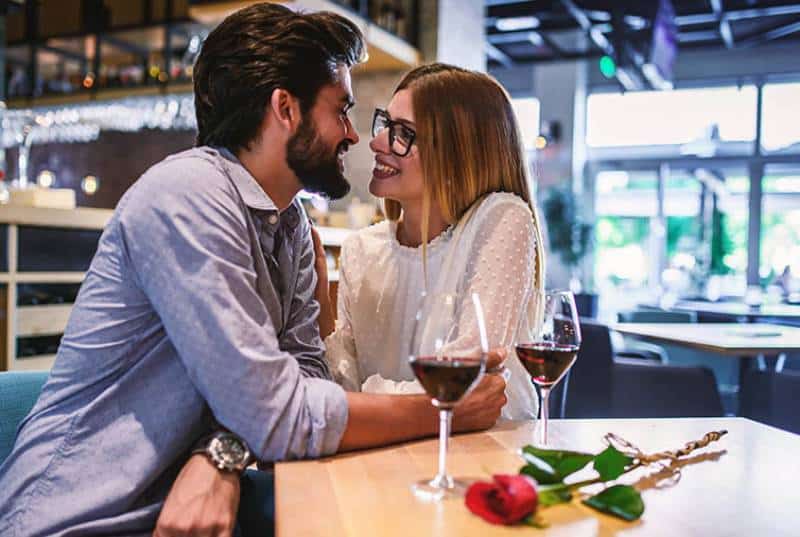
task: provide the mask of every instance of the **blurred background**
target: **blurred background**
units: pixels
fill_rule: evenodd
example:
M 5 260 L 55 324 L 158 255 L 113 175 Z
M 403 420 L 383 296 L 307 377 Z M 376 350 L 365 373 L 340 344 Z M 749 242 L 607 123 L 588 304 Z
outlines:
M 283 3 L 300 10 L 333 10 L 354 20 L 368 36 L 369 60 L 354 71 L 354 122 L 363 141 L 347 155 L 347 169 L 354 188 L 348 198 L 330 203 L 307 196 L 307 207 L 323 231 L 335 283 L 338 247 L 348 232 L 381 219 L 380 205 L 367 191 L 373 160 L 367 144 L 373 108 L 386 105 L 403 72 L 423 62 L 443 61 L 491 73 L 511 94 L 523 134 L 547 234 L 548 286 L 573 289 L 584 317 L 610 326 L 632 312 L 684 312 L 690 322 L 768 322 L 777 325 L 800 325 L 800 2 L 771 0 L 301 0 Z M 0 138 L 0 286 L 3 309 L 0 370 L 47 367 L 100 233 L 121 195 L 147 168 L 169 154 L 193 146 L 195 125 L 191 89 L 192 65 L 207 33 L 229 13 L 255 2 L 187 0 L 0 0 L 0 98 L 3 102 Z M 667 346 L 660 348 L 672 363 L 707 366 L 712 371 L 727 414 L 738 412 L 743 363 Z M 792 368 L 792 352 L 781 352 L 757 371 L 775 373 Z M 612 332 L 615 349 L 635 350 L 636 342 Z

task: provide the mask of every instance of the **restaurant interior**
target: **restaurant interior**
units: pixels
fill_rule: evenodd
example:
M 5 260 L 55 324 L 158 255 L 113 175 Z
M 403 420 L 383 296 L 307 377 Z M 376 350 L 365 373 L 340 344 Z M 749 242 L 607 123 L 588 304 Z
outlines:
M 349 235 L 385 219 L 383 203 L 368 191 L 374 161 L 369 146 L 374 109 L 385 107 L 404 72 L 436 60 L 490 74 L 508 92 L 519 124 L 544 236 L 547 290 L 568 290 L 576 305 L 582 339 L 575 363 L 545 401 L 557 443 L 583 443 L 614 426 L 634 436 L 647 430 L 654 442 L 681 444 L 683 437 L 722 423 L 739 437 L 723 480 L 705 472 L 702 483 L 735 489 L 751 459 L 767 466 L 798 445 L 800 386 L 800 0 L 298 0 L 280 3 L 301 11 L 333 11 L 353 21 L 365 34 L 369 57 L 353 69 L 353 124 L 361 139 L 344 157 L 351 192 L 340 201 L 300 191 L 299 198 L 321 236 L 334 300 L 337 292 L 342 244 Z M 258 2 L 251 0 L 0 0 L 0 433 L 0 464 L 12 447 L 14 427 L 29 410 L 54 361 L 72 309 L 102 233 L 123 193 L 152 165 L 195 144 L 196 125 L 192 87 L 193 66 L 210 31 L 231 13 Z M 379 494 L 357 485 L 379 468 L 389 482 L 406 482 L 410 459 L 434 462 L 435 441 L 388 452 L 397 463 L 355 458 L 330 467 L 278 466 L 278 535 L 390 535 L 384 503 L 395 504 L 395 523 L 423 513 L 406 531 L 427 534 L 485 534 L 453 511 L 407 511 L 406 487 L 388 487 Z M 768 468 L 778 485 L 755 482 L 752 496 L 732 495 L 762 510 L 735 528 L 714 526 L 731 512 L 685 501 L 682 508 L 655 497 L 651 519 L 678 519 L 677 535 L 750 535 L 771 525 L 771 535 L 789 535 L 798 529 L 780 492 L 793 485 L 781 468 Z M 356 506 L 350 513 L 322 498 L 319 517 L 302 517 L 303 496 L 286 486 L 312 477 Z M 584 535 L 613 535 L 629 526 L 584 524 L 586 516 L 561 512 L 553 521 Z M 455 436 L 456 467 L 467 468 L 463 452 L 498 454 L 486 447 L 486 437 Z M 3 402 L 21 381 L 9 374 L 39 373 L 25 404 Z M 492 438 L 508 445 L 525 436 L 505 436 L 501 425 Z M 636 535 L 662 535 L 645 524 Z M 374 516 L 355 516 L 355 512 L 371 505 Z M 676 417 L 739 421 L 679 421 Z
M 616 323 L 766 323 L 782 326 L 800 326 L 800 116 L 799 3 L 742 1 L 611 2 L 593 1 L 297 1 L 298 8 L 341 12 L 367 29 L 369 60 L 354 73 L 354 125 L 366 140 L 373 107 L 385 104 L 401 74 L 419 63 L 438 60 L 488 72 L 511 94 L 528 154 L 546 235 L 548 288 L 571 288 L 583 318 L 611 327 L 608 368 L 617 368 L 619 359 L 648 365 L 653 384 L 675 394 L 698 392 L 680 380 L 666 383 L 668 367 L 703 367 L 712 372 L 714 381 L 698 391 L 714 391 L 684 410 L 691 415 L 744 415 L 800 433 L 800 418 L 790 409 L 799 386 L 797 336 L 783 348 L 765 348 L 747 358 L 655 337 L 612 330 Z M 1 69 L 3 101 L 0 201 L 0 276 L 2 280 L 2 369 L 47 369 L 101 231 L 121 195 L 152 163 L 195 143 L 191 71 L 203 39 L 219 20 L 249 2 L 166 0 L 3 1 Z M 381 203 L 366 190 L 373 158 L 363 142 L 346 155 L 352 194 L 334 203 L 307 195 L 305 205 L 322 232 L 335 287 L 338 248 L 348 232 L 382 220 Z M 644 403 L 633 398 L 599 414 L 639 416 Z M 568 417 L 579 385 L 574 377 L 572 398 L 566 397 L 557 411 Z M 771 328 L 753 331 L 752 343 L 770 343 Z
M 346 170 L 353 189 L 345 199 L 330 201 L 301 191 L 302 202 L 321 234 L 335 298 L 341 244 L 349 234 L 384 219 L 382 203 L 368 191 L 374 159 L 368 147 L 373 109 L 386 106 L 401 75 L 421 63 L 441 61 L 491 74 L 509 93 L 522 133 L 545 238 L 547 289 L 570 289 L 580 314 L 583 340 L 574 366 L 549 400 L 550 417 L 567 419 L 630 418 L 743 417 L 800 435 L 800 12 L 800 1 L 778 0 L 299 0 L 285 3 L 294 9 L 334 11 L 354 21 L 367 36 L 368 60 L 353 70 L 353 123 L 362 141 L 346 154 Z M 70 311 L 103 230 L 121 196 L 150 165 L 196 142 L 191 70 L 206 36 L 226 15 L 256 2 L 200 0 L 0 0 L 0 371 L 47 371 L 53 363 Z

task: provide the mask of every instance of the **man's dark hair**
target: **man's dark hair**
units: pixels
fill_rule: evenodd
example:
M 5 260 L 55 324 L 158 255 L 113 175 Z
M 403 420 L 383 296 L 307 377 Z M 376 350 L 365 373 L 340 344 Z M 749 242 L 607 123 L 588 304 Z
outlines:
M 351 67 L 361 61 L 365 51 L 363 35 L 354 23 L 343 17 L 330 12 L 298 13 L 278 4 L 262 3 L 241 10 L 227 17 L 206 39 L 194 68 L 195 110 L 198 128 L 197 145 L 215 145 L 225 147 L 234 152 L 247 147 L 257 136 L 273 91 L 278 88 L 285 89 L 297 98 L 304 114 L 311 108 L 320 89 L 335 80 L 337 66 L 341 64 Z

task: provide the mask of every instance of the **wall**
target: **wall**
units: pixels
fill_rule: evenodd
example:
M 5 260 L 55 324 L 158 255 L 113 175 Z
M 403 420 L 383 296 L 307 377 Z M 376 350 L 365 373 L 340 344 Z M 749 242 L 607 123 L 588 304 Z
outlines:
M 35 182 L 36 175 L 46 168 L 56 174 L 56 186 L 76 189 L 78 206 L 114 208 L 120 197 L 139 176 L 151 166 L 170 154 L 192 147 L 194 142 L 194 133 L 187 131 L 164 131 L 147 130 L 135 133 L 103 132 L 97 140 L 91 143 L 33 145 L 30 154 L 29 179 Z M 94 196 L 87 196 L 79 189 L 82 178 L 88 174 L 96 175 L 100 181 L 100 188 Z M 9 149 L 7 153 L 7 167 L 8 177 L 17 177 L 17 149 Z
M 485 40 L 484 11 L 484 0 L 439 0 L 438 5 L 439 10 L 437 32 L 437 45 L 436 60 L 479 71 L 486 71 L 486 56 L 483 44 Z

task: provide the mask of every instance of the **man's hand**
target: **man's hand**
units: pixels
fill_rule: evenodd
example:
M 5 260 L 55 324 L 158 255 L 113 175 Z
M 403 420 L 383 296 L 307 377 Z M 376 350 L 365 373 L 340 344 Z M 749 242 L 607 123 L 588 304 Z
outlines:
M 172 487 L 161 512 L 153 535 L 154 537 L 193 536 L 230 537 L 235 526 L 240 496 L 240 478 L 238 474 L 219 470 L 203 454 L 196 454 L 191 457 L 181 471 Z
M 332 305 L 329 293 L 329 284 L 327 268 L 327 261 L 324 249 L 319 235 L 316 229 L 312 225 L 311 232 L 314 246 L 315 256 L 315 270 L 317 274 L 317 283 L 315 291 L 315 297 L 320 305 L 320 315 L 318 321 L 321 336 L 323 340 L 334 331 L 335 325 Z
M 506 382 L 502 374 L 502 364 L 506 357 L 506 350 L 501 348 L 491 351 L 487 360 L 486 370 L 496 372 L 485 374 L 480 383 L 455 407 L 453 419 L 453 427 L 455 431 L 462 432 L 487 429 L 493 426 L 499 417 L 501 411 L 507 400 L 505 393 Z

